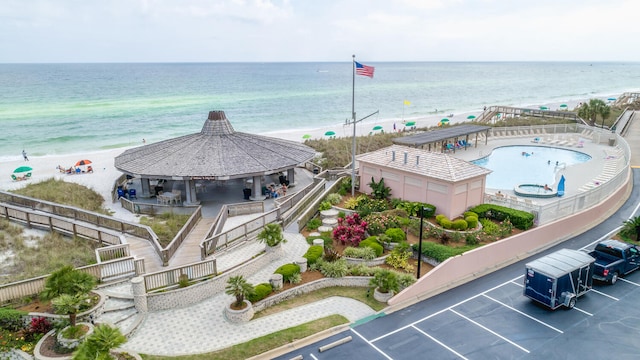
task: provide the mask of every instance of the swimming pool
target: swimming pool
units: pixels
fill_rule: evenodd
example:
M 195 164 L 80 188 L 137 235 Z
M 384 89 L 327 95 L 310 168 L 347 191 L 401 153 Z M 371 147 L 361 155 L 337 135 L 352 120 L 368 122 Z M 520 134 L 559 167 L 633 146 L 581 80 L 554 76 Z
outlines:
M 513 190 L 517 184 L 547 184 L 555 189 L 556 175 L 567 167 L 589 161 L 591 156 L 581 152 L 566 149 L 538 146 L 525 146 L 520 145 L 495 148 L 490 155 L 471 162 L 494 171 L 487 176 L 487 188 Z

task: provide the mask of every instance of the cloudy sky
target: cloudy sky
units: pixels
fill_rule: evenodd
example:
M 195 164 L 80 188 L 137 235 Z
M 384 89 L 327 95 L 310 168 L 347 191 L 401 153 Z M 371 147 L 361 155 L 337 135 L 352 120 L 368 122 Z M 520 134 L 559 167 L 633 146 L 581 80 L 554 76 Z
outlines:
M 640 61 L 640 28 L 637 24 L 640 4 L 637 0 L 346 0 L 0 0 L 0 63 L 99 62 L 294 62 L 349 61 L 354 53 L 362 62 L 401 61 Z

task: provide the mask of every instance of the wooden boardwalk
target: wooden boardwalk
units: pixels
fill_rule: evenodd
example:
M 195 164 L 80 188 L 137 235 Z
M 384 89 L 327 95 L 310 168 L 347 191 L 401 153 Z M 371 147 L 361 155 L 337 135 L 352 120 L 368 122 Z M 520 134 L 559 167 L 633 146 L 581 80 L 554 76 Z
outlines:
M 204 237 L 215 220 L 214 218 L 201 218 L 193 229 L 189 233 L 180 247 L 169 262 L 169 267 L 176 267 L 200 261 L 201 260 L 200 243 L 204 238 Z

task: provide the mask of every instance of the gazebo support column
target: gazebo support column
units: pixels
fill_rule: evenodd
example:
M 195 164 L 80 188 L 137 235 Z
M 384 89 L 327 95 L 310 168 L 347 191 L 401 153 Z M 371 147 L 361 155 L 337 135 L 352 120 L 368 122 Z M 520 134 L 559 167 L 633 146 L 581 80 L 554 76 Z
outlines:
M 295 168 L 289 168 L 291 169 L 287 169 L 287 180 L 289 181 L 289 185 L 290 187 L 295 185 Z
M 151 189 L 150 182 L 148 178 L 141 178 L 141 197 L 146 198 L 153 197 L 151 196 L 155 195 L 155 190 Z
M 252 179 L 253 179 L 251 197 L 250 195 L 250 200 L 259 201 L 263 200 L 266 198 L 265 197 L 262 193 L 262 187 L 261 176 L 253 176 Z
M 196 191 L 195 182 L 189 179 L 188 180 L 184 180 L 185 187 L 186 199 L 185 204 L 188 205 L 192 205 L 199 204 L 199 202 L 197 199 Z

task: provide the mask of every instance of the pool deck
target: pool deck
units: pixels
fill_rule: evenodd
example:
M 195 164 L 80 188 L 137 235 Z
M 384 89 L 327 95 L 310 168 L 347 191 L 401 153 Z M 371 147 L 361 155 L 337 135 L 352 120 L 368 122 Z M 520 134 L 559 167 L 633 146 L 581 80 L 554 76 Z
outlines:
M 479 142 L 477 146 L 472 146 L 465 149 L 459 149 L 448 154 L 467 161 L 475 160 L 489 155 L 493 149 L 504 146 L 531 146 L 552 147 L 567 150 L 578 151 L 590 155 L 592 159 L 584 163 L 570 166 L 558 172 L 555 183 L 557 184 L 561 175 L 565 175 L 565 196 L 570 196 L 589 189 L 606 180 L 620 171 L 620 166 L 624 165 L 623 153 L 618 147 L 595 143 L 588 139 L 584 139 L 583 147 L 573 147 L 540 143 L 533 143 L 535 135 L 516 137 L 493 137 L 488 139 L 487 143 Z M 513 189 L 493 189 L 487 188 L 485 193 L 494 194 L 499 190 L 507 196 L 517 196 Z M 537 198 L 535 202 L 553 202 L 555 198 Z

